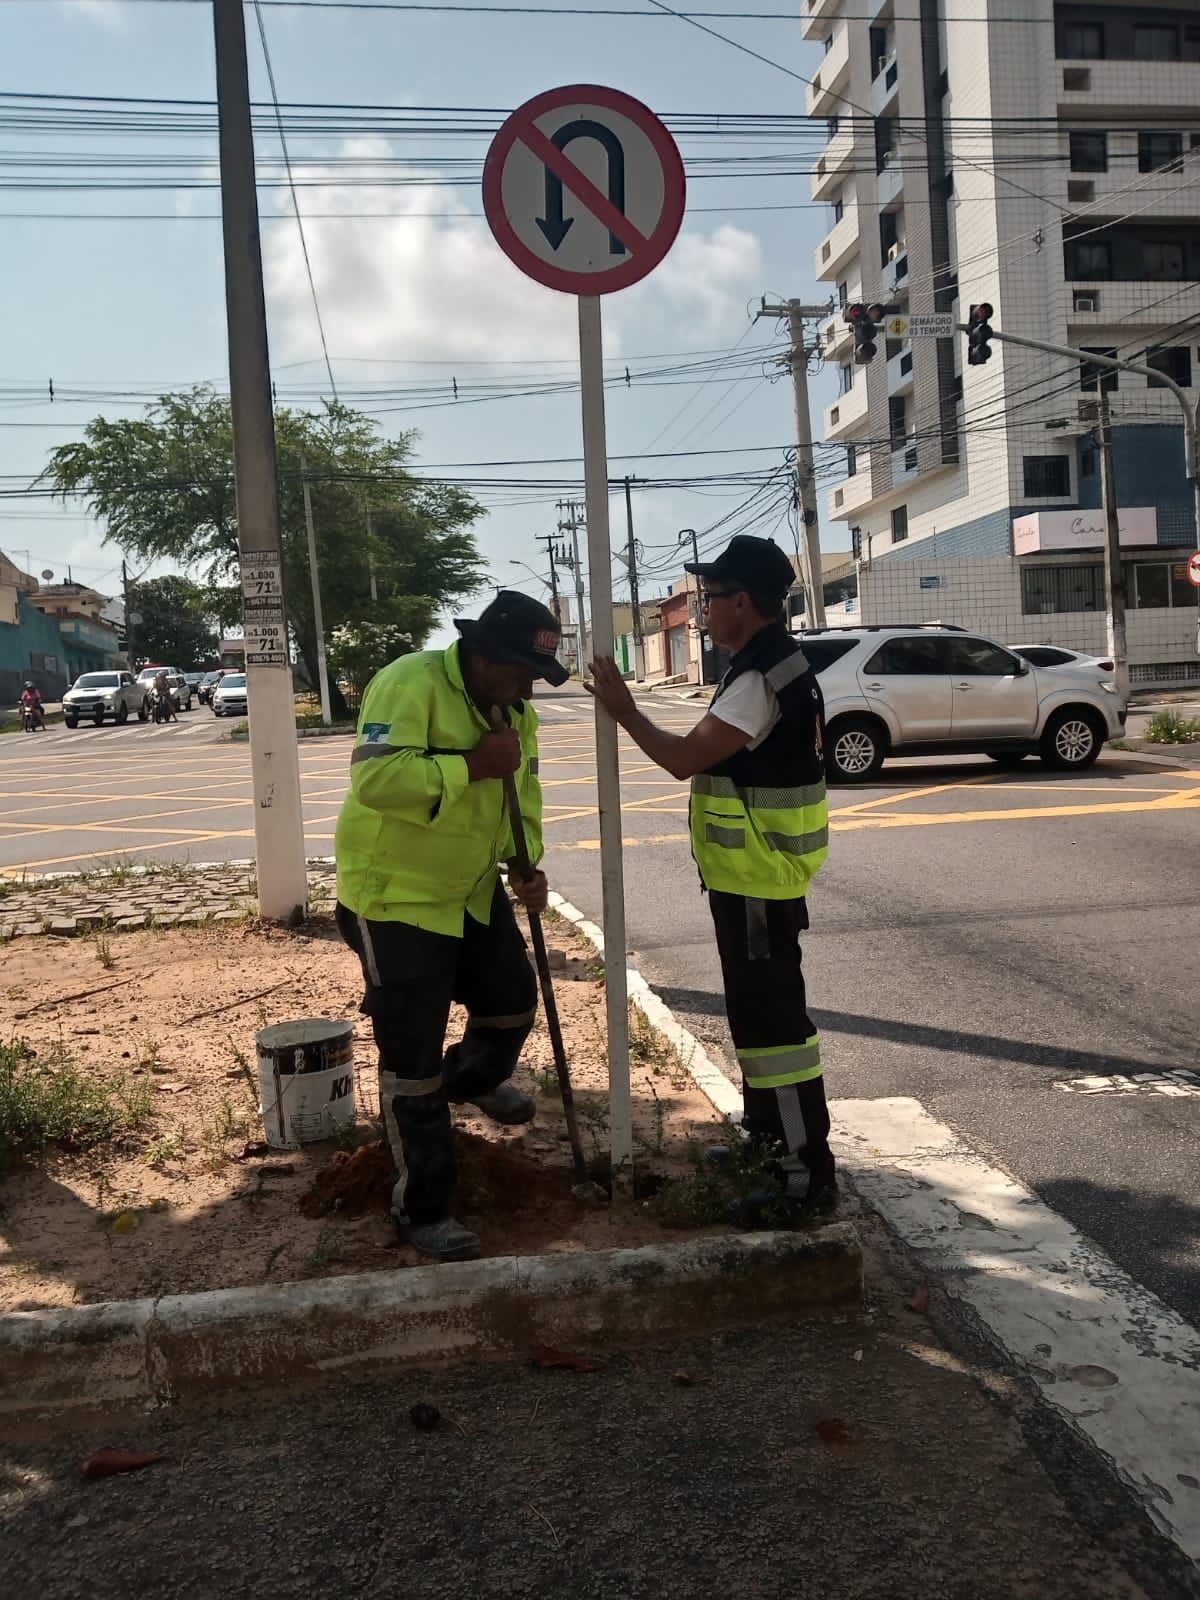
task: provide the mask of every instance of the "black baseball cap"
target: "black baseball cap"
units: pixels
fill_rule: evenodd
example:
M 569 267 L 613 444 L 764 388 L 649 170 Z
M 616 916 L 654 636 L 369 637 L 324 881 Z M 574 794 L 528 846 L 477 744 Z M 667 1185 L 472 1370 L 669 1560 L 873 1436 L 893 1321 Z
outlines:
M 556 687 L 568 681 L 569 672 L 556 655 L 561 636 L 560 624 L 551 611 L 538 601 L 518 591 L 501 590 L 477 619 L 454 619 L 464 643 L 490 661 L 528 666 L 536 676 Z
M 685 563 L 685 571 L 698 576 L 703 580 L 729 584 L 736 588 L 777 596 L 782 600 L 796 579 L 791 559 L 771 540 L 748 535 L 737 535 L 713 562 Z

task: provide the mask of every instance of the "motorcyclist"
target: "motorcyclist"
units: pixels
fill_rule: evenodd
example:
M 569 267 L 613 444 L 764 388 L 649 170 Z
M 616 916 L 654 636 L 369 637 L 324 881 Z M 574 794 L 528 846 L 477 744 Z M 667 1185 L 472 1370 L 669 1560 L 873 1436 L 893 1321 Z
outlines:
M 154 681 L 154 688 L 163 712 L 162 720 L 168 721 L 173 718 L 177 719 L 172 695 L 166 671 L 161 669 L 156 675 Z
M 45 719 L 42 698 L 36 684 L 31 681 L 25 681 L 21 696 L 21 705 L 23 713 L 28 715 L 35 730 L 45 729 Z

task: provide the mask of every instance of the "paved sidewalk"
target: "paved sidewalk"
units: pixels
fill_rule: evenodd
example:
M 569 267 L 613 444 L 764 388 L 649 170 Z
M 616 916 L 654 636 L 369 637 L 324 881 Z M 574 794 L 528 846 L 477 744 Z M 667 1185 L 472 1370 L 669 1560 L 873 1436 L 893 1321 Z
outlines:
M 638 1353 L 610 1354 L 602 1371 L 585 1373 L 503 1364 L 299 1394 L 221 1399 L 210 1415 L 166 1412 L 107 1423 L 75 1435 L 0 1447 L 0 1497 L 6 1578 L 13 1593 L 54 1600 L 152 1595 L 158 1600 L 386 1596 L 625 1600 L 917 1600 L 1181 1600 L 1181 1580 L 1158 1572 L 1118 1494 L 1060 1461 L 1044 1469 L 1022 1435 L 1023 1396 L 1004 1374 L 951 1354 L 883 1259 L 871 1261 L 875 1310 Z M 165 1460 L 138 1474 L 89 1483 L 79 1475 L 82 1458 L 106 1443 L 162 1451 Z M 418 1400 L 435 1403 L 444 1419 L 432 1433 L 414 1430 L 408 1411 Z

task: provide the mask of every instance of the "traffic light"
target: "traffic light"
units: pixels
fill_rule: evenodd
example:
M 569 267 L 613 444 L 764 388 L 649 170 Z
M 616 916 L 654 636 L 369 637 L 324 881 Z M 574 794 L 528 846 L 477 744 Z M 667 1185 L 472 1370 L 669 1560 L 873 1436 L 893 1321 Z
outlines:
M 860 365 L 868 364 L 878 351 L 875 342 L 877 323 L 883 319 L 884 311 L 880 304 L 865 305 L 861 303 L 848 305 L 844 313 L 844 321 L 853 329 L 855 345 L 854 363 Z
M 968 365 L 983 365 L 991 358 L 992 352 L 989 342 L 993 336 L 993 330 L 989 320 L 994 313 L 991 303 L 983 302 L 970 307 L 968 326 Z

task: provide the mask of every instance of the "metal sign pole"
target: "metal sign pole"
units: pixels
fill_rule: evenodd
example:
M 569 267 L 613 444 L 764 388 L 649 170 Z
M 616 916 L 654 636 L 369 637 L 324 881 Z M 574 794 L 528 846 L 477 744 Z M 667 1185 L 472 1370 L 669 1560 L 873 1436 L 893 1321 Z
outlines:
M 605 957 L 612 1170 L 615 1181 L 632 1166 L 632 1119 L 629 1065 L 629 1039 L 618 735 L 617 724 L 597 701 L 595 708 L 598 801 Z M 601 297 L 587 294 L 578 298 L 583 440 L 591 616 L 591 642 L 594 656 L 612 656 L 614 647 L 608 472 L 604 394 Z

